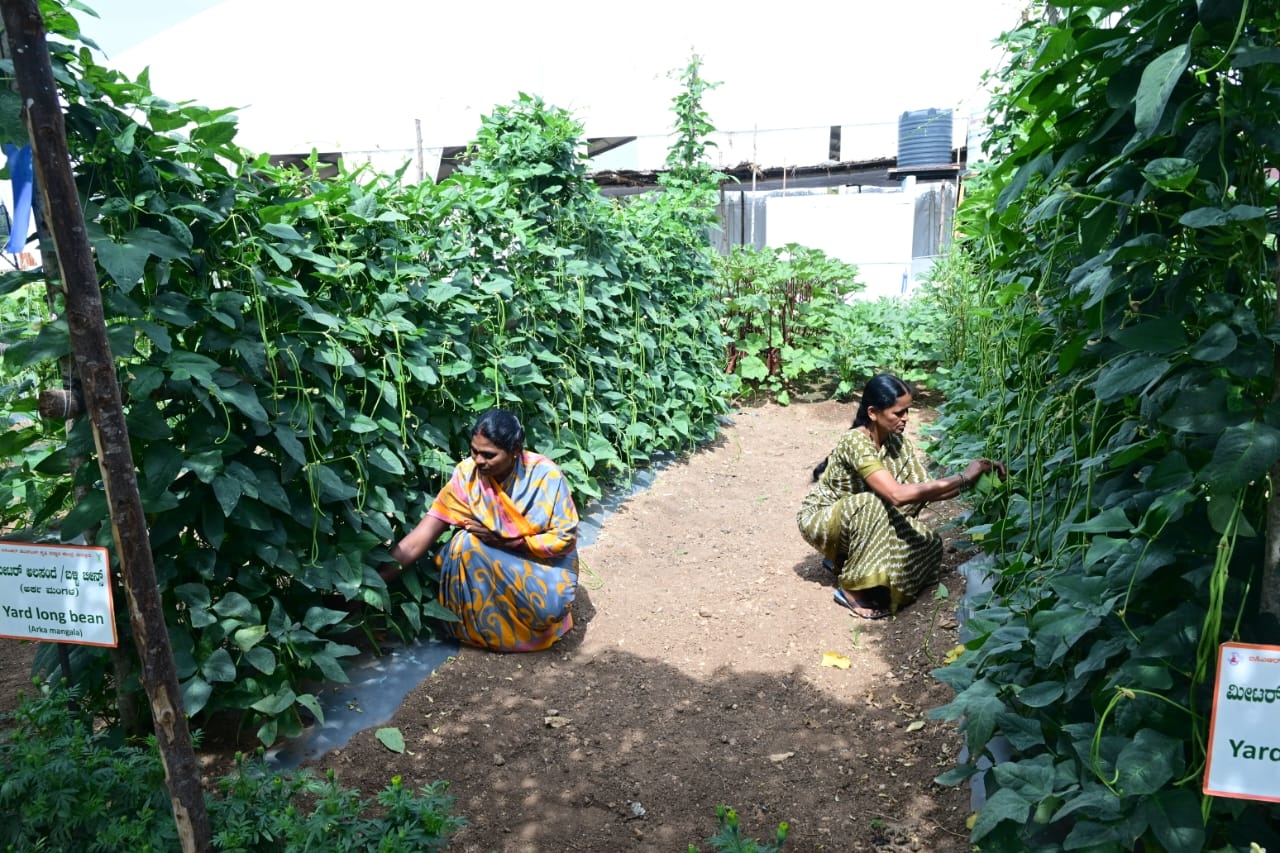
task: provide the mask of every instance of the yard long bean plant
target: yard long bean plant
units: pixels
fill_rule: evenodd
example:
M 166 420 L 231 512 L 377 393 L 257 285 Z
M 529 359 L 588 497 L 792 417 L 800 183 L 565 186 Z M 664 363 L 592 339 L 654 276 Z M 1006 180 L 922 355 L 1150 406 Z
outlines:
M 244 715 L 265 743 L 300 730 L 306 715 L 323 716 L 308 682 L 345 679 L 343 663 L 357 651 L 353 636 L 423 636 L 440 610 L 427 566 L 390 590 L 377 573 L 389 543 L 416 522 L 466 446 L 468 428 L 478 411 L 498 404 L 523 418 L 530 446 L 558 460 L 582 503 L 659 451 L 685 451 L 714 434 L 732 388 L 712 291 L 706 230 L 716 183 L 689 160 L 665 192 L 622 205 L 602 198 L 585 178 L 581 125 L 565 112 L 524 94 L 485 118 L 457 176 L 438 184 L 356 170 L 323 180 L 310 169 L 281 169 L 237 146 L 235 114 L 157 97 L 145 74 L 134 81 L 101 66 L 81 44 L 71 4 L 45 6 L 74 166 L 99 271 L 155 560 L 188 713 L 200 720 L 222 709 Z M 0 276 L 0 298 L 35 311 L 39 322 L 4 327 L 4 374 L 19 391 L 0 400 L 0 527 L 112 545 L 97 470 L 86 420 L 65 428 L 32 416 L 33 387 L 62 387 L 58 360 L 70 350 L 60 304 L 44 307 L 46 270 Z M 114 707 L 111 691 L 137 691 L 136 679 L 93 648 L 77 647 L 73 656 L 86 701 L 100 710 Z M 696 152 L 706 122 L 696 59 L 680 76 L 673 150 Z M 0 98 L 8 142 L 20 145 L 17 100 Z M 130 648 L 128 618 L 118 615 L 122 648 Z
M 1276 166 L 1280 161 L 1280 6 L 1255 0 L 1062 3 L 1006 36 L 1011 62 L 999 73 L 984 167 L 961 211 L 964 248 L 939 278 L 935 295 L 953 319 L 949 341 L 965 384 L 952 383 L 942 423 L 958 456 L 980 450 L 1010 460 L 1010 483 L 980 488 L 971 527 L 997 558 L 993 590 L 974 601 L 968 639 L 938 676 L 956 692 L 938 716 L 961 722 L 968 754 L 943 780 L 978 784 L 986 796 L 973 824 L 972 841 L 984 851 L 1241 850 L 1280 845 L 1274 804 L 1201 794 L 1218 645 L 1228 639 L 1275 643 L 1278 623 L 1259 600 L 1275 569 L 1264 548 L 1280 443 L 1276 382 Z

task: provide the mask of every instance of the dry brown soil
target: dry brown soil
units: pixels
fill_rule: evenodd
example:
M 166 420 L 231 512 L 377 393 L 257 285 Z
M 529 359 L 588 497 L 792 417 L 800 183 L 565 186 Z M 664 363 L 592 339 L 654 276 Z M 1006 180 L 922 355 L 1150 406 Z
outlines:
M 952 764 L 961 746 L 954 725 L 926 718 L 926 711 L 949 700 L 951 693 L 928 674 L 957 641 L 955 610 L 963 585 L 955 569 L 966 558 L 950 520 L 962 507 L 946 503 L 927 510 L 950 541 L 942 578 L 950 597 L 929 595 L 888 621 L 861 620 L 832 602 L 833 578 L 798 534 L 793 515 L 810 482 L 810 472 L 853 418 L 853 406 L 830 402 L 742 407 L 714 444 L 661 470 L 650 488 L 633 496 L 606 520 L 596 542 L 583 549 L 576 629 L 549 652 L 505 656 L 466 649 L 410 692 L 391 722 L 406 738 L 405 754 L 391 752 L 368 730 L 308 766 L 336 771 L 340 781 L 371 798 L 398 774 L 412 787 L 443 778 L 469 823 L 448 848 L 461 853 L 517 853 L 649 851 L 684 853 L 691 842 L 707 853 L 718 803 L 738 809 L 746 835 L 769 838 L 780 820 L 792 827 L 786 849 L 796 851 L 968 851 L 965 821 L 970 809 L 968 789 L 940 787 L 932 779 Z M 0 639 L 0 711 L 9 710 L 26 679 L 30 645 Z M 913 412 L 912 432 L 930 412 Z

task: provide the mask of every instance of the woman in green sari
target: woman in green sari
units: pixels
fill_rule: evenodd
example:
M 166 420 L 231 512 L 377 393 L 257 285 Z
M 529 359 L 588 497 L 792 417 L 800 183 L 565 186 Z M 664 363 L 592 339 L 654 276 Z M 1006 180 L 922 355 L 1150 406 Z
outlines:
M 971 461 L 963 472 L 938 479 L 930 479 L 912 442 L 903 434 L 914 393 L 907 383 L 889 373 L 874 376 L 864 389 L 856 417 L 827 459 L 814 470 L 815 484 L 803 501 L 796 518 L 802 535 L 840 575 L 834 600 L 861 618 L 882 619 L 915 599 L 927 584 L 937 579 L 943 549 L 941 537 L 917 518 L 927 502 L 955 498 L 984 473 L 994 470 L 1004 477 L 1004 465 L 984 458 Z

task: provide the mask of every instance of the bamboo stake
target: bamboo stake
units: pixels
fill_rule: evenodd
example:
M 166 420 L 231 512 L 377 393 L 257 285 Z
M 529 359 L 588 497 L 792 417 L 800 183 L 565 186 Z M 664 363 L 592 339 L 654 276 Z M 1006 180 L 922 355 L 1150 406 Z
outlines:
M 417 179 L 418 183 L 422 183 L 425 179 L 425 170 L 421 119 L 415 119 L 416 147 L 416 159 Z
M 142 682 L 150 699 L 160 756 L 184 853 L 206 853 L 211 850 L 211 832 L 200 779 L 163 614 L 114 363 L 107 338 L 101 291 L 69 158 L 64 122 L 37 0 L 0 0 L 0 4 L 34 155 L 34 165 L 66 291 L 67 317 L 74 359 L 91 422 L 106 494 L 115 544 L 129 606 L 132 633 L 142 666 Z
M 1270 488 L 1267 505 L 1264 555 L 1260 594 L 1260 610 L 1280 621 L 1280 492 L 1280 462 L 1270 469 Z M 1276 347 L 1273 356 L 1273 379 L 1272 400 L 1280 399 L 1280 347 Z M 1280 300 L 1276 301 L 1275 318 L 1280 320 Z M 1277 290 L 1280 290 L 1280 270 L 1276 280 Z

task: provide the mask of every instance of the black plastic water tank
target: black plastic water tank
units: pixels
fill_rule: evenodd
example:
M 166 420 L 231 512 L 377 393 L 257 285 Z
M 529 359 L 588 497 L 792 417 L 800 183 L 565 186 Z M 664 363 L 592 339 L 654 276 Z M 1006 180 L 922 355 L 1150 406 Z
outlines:
M 897 163 L 898 168 L 914 166 L 948 164 L 952 162 L 953 117 L 951 109 L 929 109 L 903 112 L 900 118 Z

